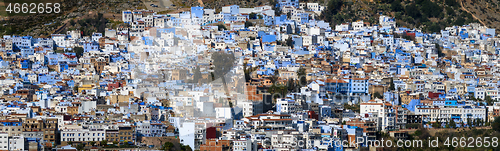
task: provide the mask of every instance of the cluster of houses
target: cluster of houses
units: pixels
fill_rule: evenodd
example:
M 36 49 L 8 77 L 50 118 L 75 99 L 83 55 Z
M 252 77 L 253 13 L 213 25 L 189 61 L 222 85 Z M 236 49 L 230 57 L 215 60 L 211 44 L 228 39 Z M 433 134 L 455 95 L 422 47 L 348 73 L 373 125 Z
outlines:
M 241 8 L 237 5 L 223 6 L 220 12 L 202 7 L 191 7 L 190 11 L 179 11 L 162 14 L 149 10 L 128 10 L 122 12 L 122 21 L 128 25 L 85 36 L 78 30 L 69 31 L 65 34 L 54 34 L 49 38 L 4 35 L 0 42 L 0 150 L 22 150 L 37 151 L 52 148 L 56 150 L 74 150 L 83 144 L 89 150 L 108 145 L 160 148 L 166 140 L 185 145 L 194 150 L 261 150 L 266 151 L 303 150 L 351 150 L 370 145 L 363 142 L 358 146 L 335 145 L 334 140 L 377 140 L 377 133 L 386 133 L 399 140 L 407 139 L 409 129 L 416 125 L 431 128 L 483 126 L 499 115 L 499 67 L 500 39 L 496 37 L 495 30 L 476 24 L 448 27 L 437 33 L 424 33 L 417 29 L 398 27 L 394 18 L 380 14 L 378 22 L 373 24 L 361 21 L 332 26 L 318 18 L 325 7 L 315 3 L 304 3 L 297 0 L 281 0 L 274 6 L 265 5 L 252 8 Z M 215 54 L 228 54 L 234 58 L 224 73 L 217 72 L 220 66 Z

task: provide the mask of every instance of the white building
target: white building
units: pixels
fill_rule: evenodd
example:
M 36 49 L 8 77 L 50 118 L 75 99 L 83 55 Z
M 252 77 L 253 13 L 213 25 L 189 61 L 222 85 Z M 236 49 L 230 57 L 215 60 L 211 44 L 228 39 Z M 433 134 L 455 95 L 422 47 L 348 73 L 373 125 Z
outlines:
M 11 151 L 24 151 L 24 137 L 22 136 L 14 136 L 8 139 L 9 146 L 8 144 L 8 150 Z
M 87 42 L 83 43 L 83 46 L 84 52 L 98 51 L 99 50 L 99 46 L 97 42 Z
M 349 29 L 349 24 L 345 23 L 342 24 L 336 25 L 335 26 L 335 31 L 348 31 Z
M 352 29 L 357 31 L 363 29 L 364 27 L 364 23 L 361 19 L 360 21 L 353 22 L 352 25 Z
M 213 9 L 204 9 L 203 18 L 203 23 L 205 24 L 209 24 L 214 22 L 215 18 L 215 10 Z
M 150 126 L 151 126 L 149 121 L 143 121 L 141 122 L 137 122 L 136 125 L 136 131 L 139 135 L 144 136 L 150 136 L 151 132 L 150 130 Z
M 287 114 L 290 113 L 295 113 L 296 109 L 296 105 L 294 100 L 279 98 L 277 99 L 276 100 L 276 112 Z
M 179 128 L 179 135 L 180 143 L 186 145 L 190 146 L 191 148 L 195 148 L 195 123 L 193 122 L 184 122 L 186 123 L 182 123 L 182 127 Z
M 52 39 L 55 43 L 56 47 L 64 47 L 62 48 L 68 47 L 70 46 L 70 42 L 65 39 L 66 35 L 62 34 L 52 34 L 51 37 Z
M 486 95 L 485 95 L 486 93 L 484 92 L 486 92 L 484 88 L 480 87 L 476 87 L 478 88 L 475 88 L 474 96 L 475 98 L 484 100 Z
M 132 11 L 128 10 L 124 11 L 122 11 L 122 21 L 126 23 L 130 23 L 134 20 L 133 19 Z
M 8 133 L 4 132 L 0 133 L 0 150 L 8 150 L 9 145 L 8 141 L 9 141 L 8 137 Z
M 221 118 L 228 119 L 232 118 L 231 108 L 229 107 L 217 107 L 216 109 L 215 107 L 216 114 L 216 118 Z
M 391 17 L 385 16 L 384 17 L 383 15 L 379 17 L 379 24 L 383 27 L 396 27 L 396 23 L 395 19 Z
M 234 140 L 233 143 L 233 149 L 231 150 L 236 151 L 243 151 L 252 150 L 252 143 L 251 139 L 242 139 L 238 140 Z
M 100 38 L 104 37 L 103 36 L 102 33 L 93 33 L 92 36 L 92 41 L 94 41 L 98 42 Z
M 61 141 L 66 142 L 70 142 L 68 141 L 74 142 L 91 141 L 95 142 L 99 142 L 106 139 L 105 134 L 106 134 L 105 129 L 101 128 L 83 128 L 82 126 L 72 125 L 65 125 L 67 126 L 63 126 L 60 130 Z
M 249 101 L 239 101 L 238 103 L 238 107 L 242 108 L 242 113 L 244 118 L 245 117 L 252 116 L 253 114 L 253 102 Z
M 222 13 L 231 14 L 231 15 L 235 15 L 239 14 L 239 6 L 237 5 L 228 5 L 230 6 L 226 6 L 222 7 Z

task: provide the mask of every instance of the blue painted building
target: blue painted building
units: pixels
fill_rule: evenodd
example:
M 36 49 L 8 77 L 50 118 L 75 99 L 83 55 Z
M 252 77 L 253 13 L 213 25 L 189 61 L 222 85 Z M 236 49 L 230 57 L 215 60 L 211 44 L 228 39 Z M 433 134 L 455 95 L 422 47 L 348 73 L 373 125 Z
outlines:
M 203 14 L 204 12 L 203 7 L 199 7 L 199 6 L 197 7 L 191 7 L 191 17 L 194 18 L 203 18 Z

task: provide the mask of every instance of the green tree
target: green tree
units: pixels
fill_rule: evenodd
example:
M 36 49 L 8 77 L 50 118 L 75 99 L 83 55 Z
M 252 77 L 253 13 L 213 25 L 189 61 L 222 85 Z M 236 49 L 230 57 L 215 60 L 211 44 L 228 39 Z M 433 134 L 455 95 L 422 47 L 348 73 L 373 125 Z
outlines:
M 201 73 L 200 68 L 199 66 L 196 66 L 194 70 L 193 68 L 193 78 L 192 82 L 195 83 L 199 83 L 202 77 Z
M 252 13 L 249 14 L 249 19 L 256 19 L 256 14 L 252 12 Z
M 107 140 L 102 140 L 100 143 L 101 146 L 106 146 L 108 142 Z
M 427 31 L 432 32 L 440 32 L 441 28 L 441 26 L 440 25 L 436 23 L 432 23 L 427 29 Z
M 258 68 L 253 68 L 250 66 L 249 66 L 245 63 L 244 62 L 243 68 L 245 76 L 245 78 L 246 82 L 250 82 L 251 78 L 251 73 L 257 69 Z
M 293 40 L 292 37 L 290 37 L 286 39 L 286 45 L 289 46 L 293 49 L 294 48 L 293 44 Z
M 218 29 L 219 31 L 226 30 L 227 30 L 226 26 L 222 24 L 218 24 L 217 27 L 218 25 Z
M 383 97 L 379 92 L 375 92 L 373 95 L 374 98 L 382 99 Z
M 395 87 L 394 82 L 392 77 L 390 80 L 390 85 L 389 89 L 391 90 L 395 90 Z
M 245 28 L 249 28 L 249 27 L 253 26 L 253 23 L 249 21 L 246 21 L 245 24 Z
M 277 4 L 277 0 L 272 0 L 270 1 L 271 3 L 272 9 L 275 10 L 275 16 L 279 16 L 283 13 L 282 12 L 281 10 Z
M 457 1 L 453 0 L 445 0 L 445 4 L 449 6 L 458 6 L 459 3 Z
M 446 7 L 446 11 L 448 15 L 454 15 L 455 14 L 455 10 L 454 9 L 450 7 Z
M 493 99 L 492 100 L 490 96 L 486 96 L 485 99 L 486 102 L 488 106 L 490 106 L 494 104 L 494 100 Z
M 400 11 L 404 10 L 403 6 L 402 6 L 400 1 L 398 0 L 396 0 L 391 3 L 391 7 L 392 11 L 396 12 L 400 12 Z
M 270 78 L 271 81 L 274 85 L 279 79 L 279 71 L 277 68 L 275 71 L 274 69 L 274 73 Z
M 181 145 L 180 148 L 181 146 L 181 151 L 192 151 L 191 147 L 187 145 Z
M 489 124 L 491 124 L 491 128 L 496 131 L 500 132 L 500 116 L 496 116 L 498 117 L 495 117 L 493 122 L 491 123 Z
M 281 97 L 285 97 L 288 91 L 288 87 L 284 85 L 272 84 L 274 85 L 272 85 L 268 88 L 268 92 L 271 94 L 278 94 L 280 95 L 275 95 L 273 99 L 275 99 L 281 95 Z
M 299 79 L 299 86 L 301 86 L 302 87 L 307 85 L 308 83 L 306 77 L 306 69 L 304 67 L 300 67 L 297 72 L 297 75 Z
M 438 57 L 444 57 L 444 53 L 443 53 L 441 48 L 439 44 L 435 43 L 435 48 L 437 51 Z
M 413 4 L 406 5 L 405 11 L 406 15 L 411 16 L 413 18 L 420 18 L 421 16 L 421 14 L 419 10 L 420 10 L 415 3 L 411 3 Z
M 82 57 L 84 52 L 84 49 L 81 47 L 76 47 L 74 48 L 73 49 L 74 54 L 75 53 L 78 58 Z
M 80 93 L 78 92 L 79 86 L 78 85 L 75 85 L 73 88 L 74 93 Z
M 290 92 L 294 92 L 296 88 L 296 84 L 294 80 L 295 79 L 289 79 L 287 82 L 288 91 Z
M 435 128 L 439 128 L 439 124 L 436 122 L 432 124 L 432 127 Z
M 472 125 L 473 124 L 470 118 L 467 118 L 467 126 L 470 128 Z
M 96 143 L 97 142 L 91 141 L 90 144 L 92 146 L 94 146 Z
M 456 123 L 452 118 L 449 123 L 449 127 L 455 129 L 456 127 Z
M 85 144 L 81 143 L 77 145 L 76 148 L 78 151 L 80 151 L 84 150 Z
M 326 21 L 327 22 L 332 22 L 333 17 L 331 16 L 338 13 L 341 9 L 344 4 L 343 0 L 330 0 L 327 5 L 327 6 L 323 11 L 321 14 L 320 19 L 322 19 Z M 338 22 L 334 22 L 333 24 L 338 24 Z
M 166 151 L 171 151 L 171 150 L 175 149 L 174 146 L 174 144 L 170 142 L 165 142 L 161 149 L 161 150 Z

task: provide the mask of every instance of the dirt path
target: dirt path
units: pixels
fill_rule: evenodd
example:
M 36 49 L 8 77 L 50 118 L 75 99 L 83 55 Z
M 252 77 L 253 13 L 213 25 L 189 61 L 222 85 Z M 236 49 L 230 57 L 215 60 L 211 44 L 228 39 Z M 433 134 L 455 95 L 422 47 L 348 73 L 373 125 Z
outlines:
M 462 10 L 466 11 L 467 13 L 471 14 L 472 17 L 480 22 L 483 26 L 487 27 L 485 23 L 483 22 L 472 13 L 467 9 L 465 8 L 463 4 L 463 0 L 460 0 L 460 5 Z
M 66 27 L 70 20 L 73 20 L 70 18 L 68 18 L 66 19 L 60 23 L 64 24 L 59 27 L 55 29 L 54 30 L 52 33 L 53 34 L 58 34 L 60 32 Z M 65 11 L 63 16 L 64 16 L 75 11 L 76 9 L 76 7 L 72 8 L 71 10 L 67 11 Z
M 62 26 L 55 30 L 52 34 L 60 34 L 60 32 L 64 30 L 64 29 L 67 25 L 67 23 L 64 23 Z
M 162 8 L 163 8 L 170 7 L 168 8 L 173 7 L 170 5 L 174 4 L 170 1 L 172 0 L 160 0 L 159 3 Z
M 198 0 L 198 4 L 199 3 L 201 7 L 205 7 L 203 1 L 202 0 Z

